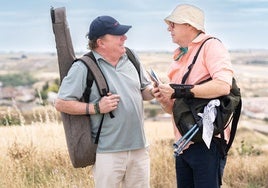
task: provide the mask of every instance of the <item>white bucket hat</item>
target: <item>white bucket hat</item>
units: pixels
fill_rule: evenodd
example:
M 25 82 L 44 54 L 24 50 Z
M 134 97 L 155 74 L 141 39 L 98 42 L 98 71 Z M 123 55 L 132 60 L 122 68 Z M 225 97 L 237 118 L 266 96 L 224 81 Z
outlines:
M 167 24 L 169 24 L 169 22 L 173 22 L 178 24 L 182 24 L 187 23 L 189 24 L 198 30 L 205 32 L 204 23 L 204 12 L 200 9 L 192 5 L 189 5 L 186 4 L 182 5 L 178 5 L 172 12 L 169 16 L 164 19 Z

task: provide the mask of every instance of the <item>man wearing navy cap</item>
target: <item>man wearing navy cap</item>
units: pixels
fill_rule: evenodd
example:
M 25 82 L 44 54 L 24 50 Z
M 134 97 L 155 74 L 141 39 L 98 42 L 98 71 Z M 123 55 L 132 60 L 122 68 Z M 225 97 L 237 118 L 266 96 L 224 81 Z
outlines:
M 127 38 L 126 33 L 132 27 L 127 25 L 122 25 L 116 20 L 109 16 L 100 16 L 93 20 L 89 28 L 88 37 L 89 41 L 88 45 L 94 56 L 107 81 L 110 92 L 107 96 L 101 97 L 98 92 L 97 85 L 93 82 L 90 95 L 89 104 L 84 103 L 79 101 L 86 87 L 88 69 L 80 60 L 73 64 L 67 75 L 63 80 L 59 91 L 58 98 L 55 103 L 55 107 L 60 111 L 71 114 L 90 114 L 90 119 L 92 123 L 92 136 L 96 137 L 102 115 L 105 114 L 98 145 L 96 158 L 96 162 L 93 168 L 94 181 L 96 188 L 117 188 L 121 186 L 123 188 L 145 188 L 149 187 L 150 171 L 150 162 L 148 150 L 148 144 L 145 137 L 144 128 L 144 123 L 143 100 L 151 100 L 153 97 L 151 93 L 152 85 L 144 73 L 144 69 L 140 63 L 140 75 L 134 66 L 128 58 L 124 44 Z M 115 117 L 111 118 L 108 113 L 112 111 Z

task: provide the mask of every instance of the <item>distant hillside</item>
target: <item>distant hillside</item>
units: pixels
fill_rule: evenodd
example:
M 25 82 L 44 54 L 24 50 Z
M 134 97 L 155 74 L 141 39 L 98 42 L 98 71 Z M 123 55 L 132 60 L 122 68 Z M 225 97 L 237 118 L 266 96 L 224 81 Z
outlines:
M 5 74 L 13 72 L 31 72 L 36 73 L 53 72 L 58 73 L 57 56 L 55 53 L 0 53 L 0 74 Z M 251 64 L 268 65 L 268 50 L 258 50 L 254 51 L 250 50 L 239 51 L 230 51 L 233 64 Z M 136 52 L 138 53 L 143 64 L 147 67 L 158 68 L 160 72 L 160 74 L 167 69 L 168 64 L 172 61 L 172 53 L 168 52 Z M 81 51 L 80 53 L 76 53 L 78 57 L 82 55 Z
M 241 51 L 235 50 L 237 51 L 231 51 L 231 57 L 237 81 L 242 93 L 245 103 L 244 102 L 245 113 L 249 116 L 259 118 L 268 118 L 267 108 L 263 108 L 268 105 L 268 100 L 266 99 L 268 95 L 268 79 L 267 75 L 268 71 L 268 50 L 247 50 Z M 0 53 L 0 75 L 22 73 L 26 72 L 32 76 L 38 81 L 34 86 L 36 88 L 42 88 L 45 84 L 45 83 L 53 80 L 59 77 L 58 68 L 57 57 L 56 53 Z M 154 69 L 158 74 L 163 83 L 168 81 L 166 74 L 169 66 L 172 61 L 172 52 L 137 52 L 142 63 L 146 69 Z M 29 99 L 29 95 L 33 95 L 34 91 L 30 89 L 27 93 L 20 88 L 17 88 L 18 91 L 13 91 L 15 90 L 10 88 L 4 89 L 4 87 L 1 91 L 0 99 L 10 95 L 19 96 L 18 92 L 22 93 L 26 93 L 27 100 Z M 83 55 L 83 53 L 77 53 L 77 57 Z M 1 82 L 0 84 L 0 90 L 1 88 Z
M 256 64 L 263 65 L 268 65 L 268 50 L 239 50 L 241 51 L 238 50 L 234 51 L 229 52 L 231 53 L 232 63 L 237 64 L 247 64 L 258 65 Z

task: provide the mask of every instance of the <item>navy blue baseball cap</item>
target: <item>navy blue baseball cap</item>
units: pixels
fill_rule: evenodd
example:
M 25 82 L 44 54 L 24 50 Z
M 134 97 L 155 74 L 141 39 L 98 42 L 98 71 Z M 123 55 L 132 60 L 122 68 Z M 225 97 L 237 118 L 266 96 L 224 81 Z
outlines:
M 100 16 L 95 19 L 94 19 L 90 25 L 89 29 L 88 38 L 91 40 L 96 39 L 106 34 L 117 35 L 124 35 L 132 26 L 125 25 L 121 25 L 117 20 L 110 16 Z

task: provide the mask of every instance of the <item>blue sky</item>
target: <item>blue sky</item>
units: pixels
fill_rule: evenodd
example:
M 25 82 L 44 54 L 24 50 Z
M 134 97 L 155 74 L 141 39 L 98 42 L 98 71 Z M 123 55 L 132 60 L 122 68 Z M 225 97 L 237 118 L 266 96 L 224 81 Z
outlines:
M 143 50 L 172 51 L 176 46 L 172 41 L 166 25 L 163 20 L 178 4 L 187 3 L 195 5 L 204 10 L 206 18 L 205 21 L 206 32 L 219 38 L 223 41 L 227 48 L 231 50 L 242 49 L 268 49 L 268 38 L 266 34 L 268 30 L 268 0 L 226 0 L 222 1 L 216 0 L 190 0 L 186 1 L 164 0 L 78 0 L 29 0 L 25 1 L 17 0 L 4 1 L 0 7 L 0 52 L 35 51 L 42 52 L 56 52 L 54 36 L 52 30 L 50 15 L 50 7 L 66 7 L 67 13 L 67 17 L 70 28 L 75 51 L 85 51 L 87 43 L 85 36 L 88 31 L 89 24 L 94 18 L 100 15 L 109 15 L 115 17 L 121 24 L 132 25 L 132 27 L 127 34 L 128 38 L 126 45 L 137 50 Z

